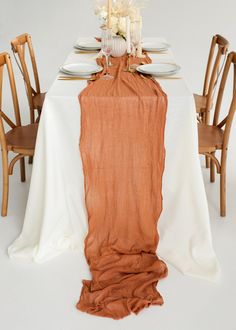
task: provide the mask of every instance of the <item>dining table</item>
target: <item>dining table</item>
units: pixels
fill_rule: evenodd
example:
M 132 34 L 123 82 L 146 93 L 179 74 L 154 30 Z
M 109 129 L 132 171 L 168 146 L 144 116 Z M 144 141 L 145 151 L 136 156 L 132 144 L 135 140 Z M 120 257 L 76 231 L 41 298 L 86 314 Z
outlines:
M 8 253 L 11 258 L 19 258 L 40 263 L 48 261 L 69 249 L 83 254 L 84 248 L 84 242 L 88 229 L 87 212 L 85 202 L 84 177 L 81 156 L 79 149 L 79 143 L 81 127 L 81 112 L 78 97 L 88 84 L 86 80 L 73 79 L 63 80 L 59 79 L 62 73 L 58 72 L 46 96 L 40 120 L 34 158 L 30 187 L 25 215 L 21 232 L 8 249 Z M 193 95 L 180 71 L 173 77 L 154 77 L 168 97 L 168 106 L 164 141 L 166 153 L 162 190 L 163 202 L 163 208 L 158 225 L 158 229 L 160 238 L 158 250 L 158 255 L 168 264 L 172 265 L 185 275 L 189 275 L 212 281 L 219 280 L 220 269 L 213 246 L 208 207 L 198 152 L 198 137 L 195 105 Z M 97 54 L 86 52 L 77 52 L 74 47 L 66 59 L 65 63 L 96 63 Z M 175 63 L 175 59 L 171 48 L 163 52 L 153 52 L 147 53 L 153 63 Z M 144 41 L 166 41 L 162 38 L 145 38 Z M 79 38 L 79 40 L 86 40 L 89 38 Z

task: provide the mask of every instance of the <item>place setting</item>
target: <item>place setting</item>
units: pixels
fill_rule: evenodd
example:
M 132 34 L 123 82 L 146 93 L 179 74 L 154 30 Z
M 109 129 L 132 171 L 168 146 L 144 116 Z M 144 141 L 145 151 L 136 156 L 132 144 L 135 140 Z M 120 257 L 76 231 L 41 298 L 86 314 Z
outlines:
M 167 53 L 167 52 L 170 48 L 171 47 L 169 43 L 158 41 L 142 41 L 142 47 L 143 51 L 151 53 L 155 53 L 159 54 L 160 53 Z
M 100 52 L 101 48 L 101 42 L 97 41 L 95 38 L 92 38 L 84 40 L 79 40 L 75 43 L 74 47 L 75 49 L 75 53 L 80 54 L 91 54 L 95 53 L 95 54 Z
M 165 79 L 181 79 L 176 75 L 180 70 L 180 66 L 173 63 L 167 63 L 163 62 L 146 64 L 141 61 L 139 66 L 137 63 L 132 63 L 133 59 L 138 58 L 143 59 L 149 55 L 158 54 L 163 55 L 167 54 L 170 48 L 170 44 L 164 41 L 152 40 L 142 40 L 142 19 L 138 9 L 136 9 L 136 14 L 130 17 L 128 16 L 116 19 L 112 16 L 103 17 L 104 13 L 98 10 L 97 15 L 102 21 L 101 32 L 101 37 L 87 38 L 82 38 L 77 40 L 74 46 L 77 54 L 88 54 L 96 53 L 96 57 L 92 58 L 93 64 L 83 63 L 71 63 L 61 67 L 60 71 L 65 75 L 59 76 L 58 80 L 82 80 L 95 81 L 99 77 L 108 80 L 115 78 L 109 72 L 109 67 L 113 67 L 111 58 L 115 59 L 127 56 L 127 65 L 126 72 L 135 73 L 139 74 L 143 77 Z M 104 76 L 98 75 L 94 76 L 104 70 L 100 65 L 96 65 L 96 61 L 104 56 L 106 60 L 103 66 L 105 70 Z
M 181 78 L 178 74 L 180 70 L 180 66 L 173 63 L 153 63 L 151 64 L 143 64 L 139 66 L 136 67 L 136 71 L 143 76 L 148 76 L 153 78 L 162 79 L 181 79 Z
M 131 47 L 135 47 L 132 44 L 132 39 L 130 35 L 130 45 L 127 45 L 127 54 L 130 67 L 127 70 L 127 72 L 136 72 L 144 76 L 153 76 L 154 78 L 171 79 L 180 79 L 180 77 L 175 76 L 180 70 L 180 66 L 173 63 L 157 63 L 145 64 L 141 62 L 140 65 L 136 64 L 131 64 L 133 58 L 137 57 L 133 49 L 131 52 Z M 94 63 L 80 62 L 82 63 L 75 63 L 67 64 L 61 67 L 60 71 L 66 75 L 58 77 L 59 81 L 60 80 L 96 80 L 95 76 L 91 76 L 98 73 L 103 72 L 103 67 Z M 103 28 L 102 33 L 101 42 L 88 40 L 86 41 L 78 41 L 75 45 L 76 48 L 84 51 L 88 53 L 95 51 L 99 51 L 100 56 L 95 58 L 103 57 L 101 56 L 108 56 L 108 61 L 110 56 L 112 56 L 114 43 L 111 36 L 110 39 L 110 44 L 103 46 L 105 42 L 109 43 L 106 34 L 110 31 Z M 144 58 L 146 54 L 159 53 L 167 50 L 171 47 L 169 44 L 162 42 L 142 42 L 142 54 L 139 58 Z M 107 48 L 109 53 L 106 54 Z M 110 63 L 109 66 L 113 66 Z
M 95 79 L 95 75 L 100 72 L 103 71 L 103 67 L 100 66 L 96 64 L 84 62 L 79 63 L 66 64 L 60 68 L 60 72 L 64 74 L 63 76 L 59 76 L 57 80 L 88 80 L 90 81 Z

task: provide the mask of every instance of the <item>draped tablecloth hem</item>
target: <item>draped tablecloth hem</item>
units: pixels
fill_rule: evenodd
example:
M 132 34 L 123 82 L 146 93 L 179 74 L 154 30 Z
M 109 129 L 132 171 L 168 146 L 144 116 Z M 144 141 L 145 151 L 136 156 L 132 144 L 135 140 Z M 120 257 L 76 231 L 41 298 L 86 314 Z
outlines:
M 74 239 L 76 238 L 70 239 L 67 237 L 63 237 L 59 239 L 57 243 L 48 243 L 43 244 L 43 248 L 40 248 L 40 245 L 38 244 L 35 245 L 27 244 L 27 239 L 23 239 L 20 237 L 12 243 L 12 245 L 8 247 L 8 254 L 11 259 L 15 259 L 19 258 L 28 262 L 33 262 L 41 264 L 61 255 L 67 251 L 76 252 L 84 255 L 84 247 L 83 242 L 80 238 Z M 21 242 L 22 239 L 22 244 Z
M 76 244 L 74 239 L 70 241 L 67 247 L 59 244 L 54 244 L 50 243 L 44 245 L 43 249 L 39 249 L 39 245 L 33 245 L 28 244 L 26 239 L 22 240 L 22 245 L 19 239 L 16 239 L 8 249 L 8 256 L 12 259 L 20 259 L 26 262 L 34 262 L 40 264 L 47 262 L 61 255 L 66 252 L 73 252 L 78 253 L 84 255 L 84 249 L 83 244 Z M 174 253 L 172 251 L 168 258 L 168 253 L 159 253 L 159 257 L 166 263 L 171 265 L 178 271 L 184 275 L 190 276 L 196 278 L 209 281 L 213 283 L 219 282 L 221 278 L 221 270 L 218 261 L 213 254 L 209 259 L 205 258 L 204 262 L 192 262 L 196 259 L 193 258 L 188 260 L 188 258 L 180 258 L 178 252 Z M 161 242 L 159 245 L 159 250 L 161 250 Z M 80 239 L 76 242 L 84 242 Z

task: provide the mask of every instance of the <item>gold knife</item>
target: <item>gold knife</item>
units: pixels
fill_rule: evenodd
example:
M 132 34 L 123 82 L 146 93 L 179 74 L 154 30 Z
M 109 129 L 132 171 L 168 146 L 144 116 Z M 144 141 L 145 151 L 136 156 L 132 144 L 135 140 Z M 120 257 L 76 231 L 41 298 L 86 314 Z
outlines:
M 97 54 L 100 52 L 96 51 L 74 51 L 75 54 Z
M 96 77 L 87 78 L 79 77 L 74 76 L 74 77 L 63 76 L 59 76 L 58 79 L 59 80 L 84 80 L 89 81 L 87 80 L 91 81 L 95 81 L 96 79 Z

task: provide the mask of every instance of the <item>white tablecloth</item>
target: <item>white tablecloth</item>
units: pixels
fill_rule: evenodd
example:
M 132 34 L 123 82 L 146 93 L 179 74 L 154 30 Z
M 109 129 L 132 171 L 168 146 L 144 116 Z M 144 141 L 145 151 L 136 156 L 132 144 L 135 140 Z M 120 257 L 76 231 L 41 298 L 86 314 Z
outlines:
M 84 187 L 82 166 L 78 144 L 80 133 L 80 107 L 77 95 L 86 87 L 87 81 L 63 81 L 55 80 L 46 97 L 40 122 L 29 195 L 22 233 L 9 248 L 9 257 L 26 258 L 39 262 L 43 262 L 58 255 L 69 248 L 83 252 L 84 241 L 87 231 L 87 219 L 84 198 Z M 158 249 L 159 256 L 185 274 L 199 277 L 210 280 L 217 280 L 219 273 L 219 266 L 212 245 L 208 209 L 198 154 L 197 129 L 194 100 L 183 79 L 169 80 L 160 79 L 160 84 L 168 96 L 168 109 L 165 135 L 166 161 L 163 183 L 163 210 L 159 223 L 160 242 Z M 79 55 L 72 52 L 67 58 L 66 63 L 72 63 L 82 61 L 94 61 L 94 55 Z M 167 54 L 154 54 L 150 55 L 154 62 L 163 61 L 175 61 L 170 50 Z

